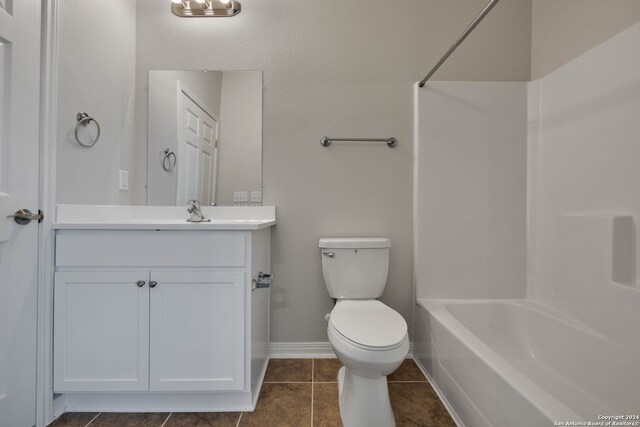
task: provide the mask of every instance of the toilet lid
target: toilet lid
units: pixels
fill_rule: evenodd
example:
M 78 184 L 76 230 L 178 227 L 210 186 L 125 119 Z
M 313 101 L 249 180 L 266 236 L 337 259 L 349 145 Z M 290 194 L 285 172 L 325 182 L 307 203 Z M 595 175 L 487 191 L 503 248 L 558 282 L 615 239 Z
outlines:
M 404 339 L 407 333 L 407 325 L 403 317 L 395 311 L 377 300 L 345 300 L 337 303 L 330 316 L 330 322 L 334 329 L 349 340 L 361 345 L 369 347 L 387 347 L 396 345 Z

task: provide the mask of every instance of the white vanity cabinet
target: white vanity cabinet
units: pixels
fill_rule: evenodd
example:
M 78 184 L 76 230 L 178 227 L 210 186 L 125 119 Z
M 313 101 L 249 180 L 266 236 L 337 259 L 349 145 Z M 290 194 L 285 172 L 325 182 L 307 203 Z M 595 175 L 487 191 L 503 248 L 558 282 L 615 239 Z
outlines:
M 125 272 L 100 272 L 58 272 L 55 278 L 55 388 L 57 392 L 80 391 L 181 391 L 242 390 L 244 386 L 244 271 Z
M 54 392 L 67 396 L 67 410 L 234 410 L 251 409 L 255 402 L 268 360 L 269 289 L 252 289 L 252 278 L 269 270 L 269 227 L 250 231 L 184 230 L 57 230 L 56 235 L 54 294 Z
M 171 391 L 242 390 L 244 386 L 244 294 L 244 271 L 203 272 L 153 272 L 150 276 L 150 284 L 158 283 L 150 292 L 150 342 L 149 389 L 155 391 Z
M 55 391 L 139 391 L 148 389 L 149 375 L 149 287 L 137 286 L 137 282 L 145 277 L 145 272 L 117 272 L 75 271 L 71 272 L 59 272 L 55 274 L 54 307 L 54 369 Z

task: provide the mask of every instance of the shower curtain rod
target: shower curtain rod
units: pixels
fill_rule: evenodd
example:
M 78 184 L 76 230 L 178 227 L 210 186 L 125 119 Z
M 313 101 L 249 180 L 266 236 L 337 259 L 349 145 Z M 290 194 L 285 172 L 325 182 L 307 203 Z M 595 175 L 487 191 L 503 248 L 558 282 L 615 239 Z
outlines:
M 420 80 L 419 87 L 423 87 L 425 84 L 431 77 L 456 49 L 466 38 L 475 28 L 490 11 L 495 5 L 499 0 L 491 0 L 454 43 L 438 62 L 431 70 L 421 82 Z

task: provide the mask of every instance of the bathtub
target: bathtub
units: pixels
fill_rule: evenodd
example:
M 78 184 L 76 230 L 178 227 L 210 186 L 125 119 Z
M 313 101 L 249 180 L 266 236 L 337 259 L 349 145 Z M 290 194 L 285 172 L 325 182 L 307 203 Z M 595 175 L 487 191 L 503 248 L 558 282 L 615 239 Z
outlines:
M 622 425 L 640 425 L 640 420 L 632 418 L 640 413 L 640 356 L 622 343 L 615 343 L 547 306 L 529 300 L 448 300 L 418 299 L 415 320 L 414 358 L 421 366 L 459 424 L 466 427 L 505 426 L 553 426 L 557 423 L 572 421 L 579 425 L 611 421 L 610 415 L 631 415 Z

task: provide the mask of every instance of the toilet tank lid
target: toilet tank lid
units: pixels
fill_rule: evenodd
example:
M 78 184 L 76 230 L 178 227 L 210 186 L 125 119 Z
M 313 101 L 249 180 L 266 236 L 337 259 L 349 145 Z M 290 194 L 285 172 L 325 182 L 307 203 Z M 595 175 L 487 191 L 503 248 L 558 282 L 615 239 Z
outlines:
M 389 238 L 321 238 L 319 241 L 319 248 L 332 248 L 336 249 L 345 248 L 389 248 L 391 244 Z

